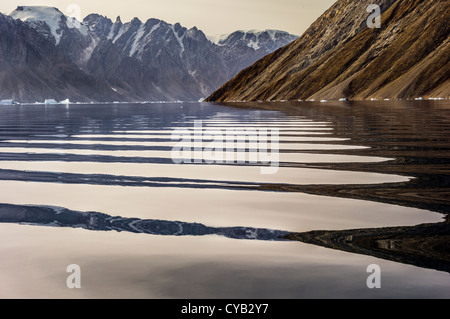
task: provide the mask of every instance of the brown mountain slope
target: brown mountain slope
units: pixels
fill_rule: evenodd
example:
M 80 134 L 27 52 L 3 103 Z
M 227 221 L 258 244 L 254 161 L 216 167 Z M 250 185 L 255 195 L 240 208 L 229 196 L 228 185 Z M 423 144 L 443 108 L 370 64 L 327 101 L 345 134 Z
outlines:
M 450 97 L 450 36 L 450 8 L 448 0 L 339 0 L 327 11 L 297 40 L 260 60 L 237 75 L 209 97 L 207 101 L 278 100 L 336 99 L 347 98 L 356 100 L 380 98 Z M 379 4 L 382 10 L 381 29 L 371 29 L 366 26 L 366 21 L 370 14 L 366 10 L 367 6 L 373 3 Z

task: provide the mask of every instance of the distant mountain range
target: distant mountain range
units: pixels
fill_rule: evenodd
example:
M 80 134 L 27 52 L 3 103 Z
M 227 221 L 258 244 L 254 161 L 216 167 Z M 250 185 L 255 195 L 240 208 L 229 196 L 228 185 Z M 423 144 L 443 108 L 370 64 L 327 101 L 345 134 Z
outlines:
M 0 99 L 11 99 L 21 102 L 33 102 L 47 99 L 79 101 L 196 101 L 209 95 L 241 70 L 271 52 L 295 40 L 297 36 L 281 31 L 270 30 L 262 31 L 239 31 L 220 37 L 206 37 L 202 31 L 196 28 L 187 29 L 178 24 L 173 25 L 153 18 L 143 22 L 136 18 L 124 24 L 119 17 L 114 21 L 96 14 L 89 15 L 81 22 L 65 15 L 56 8 L 44 7 L 20 6 L 8 16 L 0 13 Z
M 286 46 L 261 59 L 241 72 L 209 97 L 207 101 L 308 100 L 324 100 L 351 99 L 355 100 L 376 99 L 394 99 L 450 97 L 450 8 L 448 0 L 339 0 L 328 10 L 298 39 Z M 378 4 L 381 9 L 381 28 L 369 28 L 366 23 L 371 13 L 366 10 L 370 4 Z

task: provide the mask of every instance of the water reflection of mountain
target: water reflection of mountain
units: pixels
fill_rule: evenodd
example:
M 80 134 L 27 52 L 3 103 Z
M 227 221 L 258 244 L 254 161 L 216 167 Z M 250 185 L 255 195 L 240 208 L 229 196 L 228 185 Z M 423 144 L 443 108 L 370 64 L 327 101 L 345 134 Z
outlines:
M 414 265 L 420 267 L 450 272 L 450 221 L 448 217 L 445 222 L 433 224 L 425 224 L 414 226 L 388 227 L 384 228 L 364 229 L 333 231 L 314 231 L 302 233 L 290 234 L 284 238 L 348 252 L 372 256 L 401 263 Z
M 0 204 L 0 223 L 12 223 L 41 226 L 80 228 L 96 231 L 122 231 L 155 235 L 178 236 L 194 236 L 217 235 L 235 239 L 276 241 L 293 240 L 348 252 L 373 256 L 379 258 L 436 270 L 450 272 L 450 251 L 449 247 L 450 233 L 450 223 L 427 224 L 410 227 L 388 227 L 384 228 L 332 231 L 314 231 L 302 233 L 289 233 L 285 231 L 245 227 L 209 227 L 199 223 L 189 223 L 177 221 L 155 220 L 147 220 L 136 218 L 127 218 L 95 212 L 79 212 L 60 207 L 40 206 L 26 206 L 6 204 Z
M 148 220 L 133 218 L 114 217 L 106 214 L 95 212 L 84 212 L 74 211 L 59 207 L 37 206 L 25 206 L 5 204 L 0 204 L 0 223 L 13 223 L 43 226 L 82 228 L 89 230 L 102 231 L 123 231 L 135 233 L 140 233 L 156 235 L 183 236 L 193 236 L 218 235 L 234 239 L 263 240 L 273 241 L 284 240 L 280 238 L 288 233 L 284 231 L 245 227 L 210 227 L 197 223 L 189 223 L 176 221 L 154 220 Z

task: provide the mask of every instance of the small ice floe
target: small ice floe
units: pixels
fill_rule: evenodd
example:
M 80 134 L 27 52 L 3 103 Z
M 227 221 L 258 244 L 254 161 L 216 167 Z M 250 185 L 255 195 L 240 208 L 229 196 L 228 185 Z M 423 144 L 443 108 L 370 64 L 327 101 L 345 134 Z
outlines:
M 390 99 L 389 98 L 385 98 L 384 101 L 390 101 Z
M 15 100 L 9 99 L 5 99 L 0 101 L 0 105 L 12 105 L 17 104 L 13 101 Z
M 379 99 L 373 98 L 371 98 L 371 101 L 377 101 Z
M 315 100 L 315 99 L 311 99 L 307 101 L 314 102 Z
M 444 98 L 429 98 L 429 100 L 444 100 Z
M 324 100 L 326 99 L 319 101 L 322 103 L 327 103 L 328 101 L 329 100 Z
M 348 101 L 348 98 L 342 98 L 338 100 L 342 102 L 343 101 Z
M 205 101 L 205 98 L 201 98 L 197 101 L 199 102 L 200 102 L 200 103 Z
M 52 99 L 45 99 L 44 105 L 45 104 L 58 104 L 58 102 L 56 100 Z
M 416 101 L 420 101 L 424 99 L 421 97 L 418 98 L 415 98 Z
M 303 102 L 303 100 L 299 99 L 298 98 L 298 102 Z
M 66 134 L 54 134 L 46 135 L 38 134 L 36 135 L 32 135 L 36 137 L 53 138 L 67 138 L 70 136 Z

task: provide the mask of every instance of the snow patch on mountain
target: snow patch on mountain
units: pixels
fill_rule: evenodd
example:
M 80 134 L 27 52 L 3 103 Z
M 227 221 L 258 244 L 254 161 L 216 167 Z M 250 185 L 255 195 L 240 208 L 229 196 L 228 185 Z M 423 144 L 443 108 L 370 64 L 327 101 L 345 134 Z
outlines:
M 130 58 L 131 57 L 134 55 L 138 48 L 139 42 L 144 35 L 145 31 L 145 24 L 143 23 L 141 23 L 138 30 L 137 31 L 131 49 L 129 53 Z
M 181 37 L 177 34 L 179 33 L 175 31 L 175 25 L 170 25 L 171 30 L 172 28 L 173 33 L 177 40 L 181 48 L 180 57 L 181 57 L 185 50 L 184 43 L 183 45 L 183 40 L 185 36 L 185 32 Z
M 114 37 L 114 33 L 116 26 L 114 23 L 111 27 L 110 31 L 107 37 L 107 40 L 112 40 Z
M 290 34 L 288 33 L 283 31 L 275 30 L 266 30 L 266 31 L 269 35 L 271 38 L 271 40 L 275 42 L 276 40 L 276 35 L 279 34 L 286 35 L 286 36 Z
M 230 33 L 226 33 L 228 34 L 212 35 L 206 36 L 209 41 L 219 46 L 223 46 L 224 45 L 223 43 L 230 35 Z
M 20 6 L 9 15 L 15 19 L 19 19 L 24 22 L 35 22 L 42 21 L 46 23 L 49 28 L 51 33 L 55 39 L 58 46 L 61 36 L 61 31 L 60 24 L 63 13 L 56 8 L 47 7 L 43 6 Z
M 92 55 L 94 50 L 98 44 L 99 40 L 96 39 L 92 37 L 91 39 L 91 43 L 84 51 L 81 56 L 80 61 L 83 65 L 87 64 L 90 59 Z
M 119 30 L 117 34 L 112 41 L 114 43 L 122 36 L 125 31 L 125 29 L 124 25 L 122 25 Z
M 247 45 L 248 47 L 253 48 L 256 52 L 256 50 L 260 49 L 259 42 L 259 38 L 257 38 L 255 42 L 252 38 L 250 41 Z
M 88 27 L 79 21 L 74 17 L 67 17 L 66 24 L 69 29 L 72 29 L 76 28 L 83 36 L 88 36 L 89 32 L 89 31 Z
M 271 41 L 275 43 L 282 38 L 295 37 L 297 36 L 292 35 L 285 31 L 275 30 L 258 30 L 254 29 L 252 30 L 239 30 L 229 34 L 211 35 L 207 36 L 207 39 L 211 42 L 219 46 L 225 46 L 228 39 L 232 36 L 238 34 L 240 37 L 242 34 L 241 41 L 248 41 L 247 46 L 255 50 L 259 50 L 261 47 L 260 36 L 268 35 Z
M 158 24 L 154 25 L 149 32 L 148 35 L 151 35 L 154 31 L 160 27 L 161 23 L 161 21 L 159 21 Z

